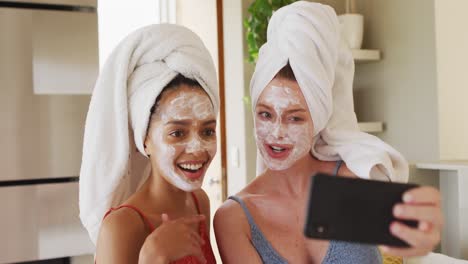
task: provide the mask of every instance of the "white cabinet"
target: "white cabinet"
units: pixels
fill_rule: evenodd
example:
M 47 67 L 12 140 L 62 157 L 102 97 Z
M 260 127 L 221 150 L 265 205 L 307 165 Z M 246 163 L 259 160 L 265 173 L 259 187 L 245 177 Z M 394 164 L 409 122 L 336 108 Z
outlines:
M 74 256 L 93 252 L 93 246 L 80 222 L 78 215 L 78 183 L 68 181 L 68 177 L 76 180 L 80 166 L 84 123 L 90 96 L 44 95 L 33 94 L 33 12 L 43 12 L 19 8 L 0 7 L 0 147 L 0 206 L 1 210 L 0 241 L 0 263 L 15 263 L 25 261 Z M 67 183 L 49 183 L 63 180 Z M 51 72 L 49 78 L 56 78 Z M 78 67 L 75 72 L 81 72 Z
M 98 26 L 96 1 L 86 0 L 52 0 L 50 1 L 0 1 L 0 13 L 2 26 L 1 36 L 6 38 L 20 34 L 25 34 L 29 37 L 21 40 L 30 47 L 27 53 L 32 52 L 31 60 L 33 80 L 32 87 L 35 94 L 90 94 L 94 86 L 97 76 L 99 67 L 98 58 Z M 24 32 L 17 32 L 18 28 L 14 24 L 19 22 L 25 24 L 21 28 Z
M 64 5 L 73 5 L 86 6 L 97 7 L 97 0 L 16 0 L 10 2 L 25 3 L 44 4 Z
M 94 12 L 78 12 L 36 10 L 31 11 L 32 21 L 33 73 L 33 86 L 35 94 L 90 94 L 94 86 L 97 76 L 99 68 L 98 56 L 98 33 L 97 14 Z
M 57 184 L 34 185 L 10 187 L 0 187 L 0 206 L 2 210 L 2 225 L 0 225 L 0 232 L 3 236 L 0 240 L 0 263 L 14 263 L 28 261 L 49 259 L 90 254 L 94 253 L 94 247 L 78 218 L 78 183 L 61 183 Z

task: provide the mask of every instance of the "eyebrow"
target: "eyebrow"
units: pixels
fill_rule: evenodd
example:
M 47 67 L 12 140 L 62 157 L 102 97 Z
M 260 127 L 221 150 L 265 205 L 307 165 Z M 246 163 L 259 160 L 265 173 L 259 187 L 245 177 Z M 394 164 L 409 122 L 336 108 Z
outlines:
M 258 103 L 257 106 L 259 107 L 263 107 L 268 109 L 271 110 L 272 108 L 262 103 Z
M 305 109 L 301 108 L 295 108 L 297 109 L 293 109 L 285 111 L 286 115 L 287 114 L 298 112 L 307 112 Z M 262 103 L 258 103 L 257 105 L 258 107 L 262 107 L 266 108 L 270 110 L 272 110 L 272 108 Z
M 204 125 L 208 125 L 215 124 L 216 126 L 216 120 L 214 119 L 207 121 L 202 124 Z
M 286 114 L 289 114 L 299 112 L 306 112 L 306 110 L 301 108 L 297 108 L 299 109 L 294 109 L 285 111 Z
M 180 125 L 187 126 L 191 124 L 192 123 L 188 120 L 173 120 L 166 122 L 165 125 L 173 124 L 174 125 Z
M 167 122 L 166 121 L 165 125 L 177 125 L 188 126 L 192 124 L 191 120 L 172 120 Z M 211 119 L 213 120 L 210 120 L 203 122 L 203 125 L 217 124 L 215 119 Z

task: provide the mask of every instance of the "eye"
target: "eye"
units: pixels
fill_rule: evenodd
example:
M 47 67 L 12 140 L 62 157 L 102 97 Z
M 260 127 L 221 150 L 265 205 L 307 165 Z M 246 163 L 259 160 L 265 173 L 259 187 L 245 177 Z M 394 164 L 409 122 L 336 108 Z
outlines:
M 181 130 L 174 130 L 176 131 L 171 131 L 173 132 L 169 133 L 170 136 L 175 137 L 177 138 L 182 137 L 184 136 L 184 132 Z
M 212 136 L 216 135 L 216 131 L 214 129 L 210 128 L 207 128 L 209 129 L 205 129 L 203 132 L 203 135 L 208 137 L 212 137 Z
M 289 118 L 289 120 L 295 122 L 299 122 L 304 121 L 304 119 L 300 117 L 296 116 L 293 116 Z
M 263 118 L 267 119 L 271 119 L 272 115 L 268 112 L 264 111 L 260 112 L 259 111 L 258 115 Z

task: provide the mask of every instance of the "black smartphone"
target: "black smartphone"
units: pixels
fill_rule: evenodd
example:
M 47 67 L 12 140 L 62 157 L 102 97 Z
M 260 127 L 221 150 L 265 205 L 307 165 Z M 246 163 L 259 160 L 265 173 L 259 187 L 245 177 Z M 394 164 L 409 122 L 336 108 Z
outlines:
M 309 202 L 306 215 L 306 221 L 304 231 L 306 237 L 317 239 L 335 240 L 401 247 L 409 247 L 407 243 L 392 235 L 389 230 L 391 222 L 397 220 L 392 214 L 394 205 L 401 202 L 403 193 L 410 189 L 419 186 L 414 184 L 394 183 L 334 176 L 323 174 L 317 174 L 312 177 L 310 189 Z M 417 227 L 418 221 L 398 220 L 411 227 Z

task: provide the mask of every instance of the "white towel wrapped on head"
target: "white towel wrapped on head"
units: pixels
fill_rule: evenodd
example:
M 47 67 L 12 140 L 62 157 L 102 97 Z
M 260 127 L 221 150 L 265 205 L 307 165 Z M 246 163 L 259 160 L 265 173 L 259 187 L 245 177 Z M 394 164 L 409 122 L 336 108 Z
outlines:
M 179 74 L 197 81 L 209 96 L 216 112 L 219 106 L 218 89 L 215 67 L 208 51 L 199 37 L 187 28 L 178 25 L 160 24 L 145 27 L 134 32 L 125 38 L 110 55 L 99 76 L 92 96 L 86 121 L 79 187 L 79 195 L 80 217 L 83 224 L 88 231 L 92 241 L 96 243 L 101 222 L 105 212 L 111 207 L 119 205 L 137 190 L 147 175 L 143 172 L 149 163 L 144 150 L 144 141 L 147 131 L 151 108 L 164 87 Z
M 340 27 L 335 11 L 330 7 L 325 5 L 303 1 L 299 1 L 275 11 L 269 22 L 267 34 L 267 41 L 261 48 L 253 77 L 250 84 L 253 110 L 261 93 L 280 70 L 289 63 L 308 105 L 314 125 L 314 145 L 310 152 L 317 158 L 326 161 L 330 161 L 342 159 L 353 173 L 362 178 L 389 179 L 393 181 L 408 181 L 408 164 L 400 153 L 376 137 L 360 131 L 354 109 L 352 89 L 354 70 L 354 63 L 352 55 L 341 36 Z M 261 158 L 258 153 L 257 164 L 257 173 L 262 173 L 265 167 Z

